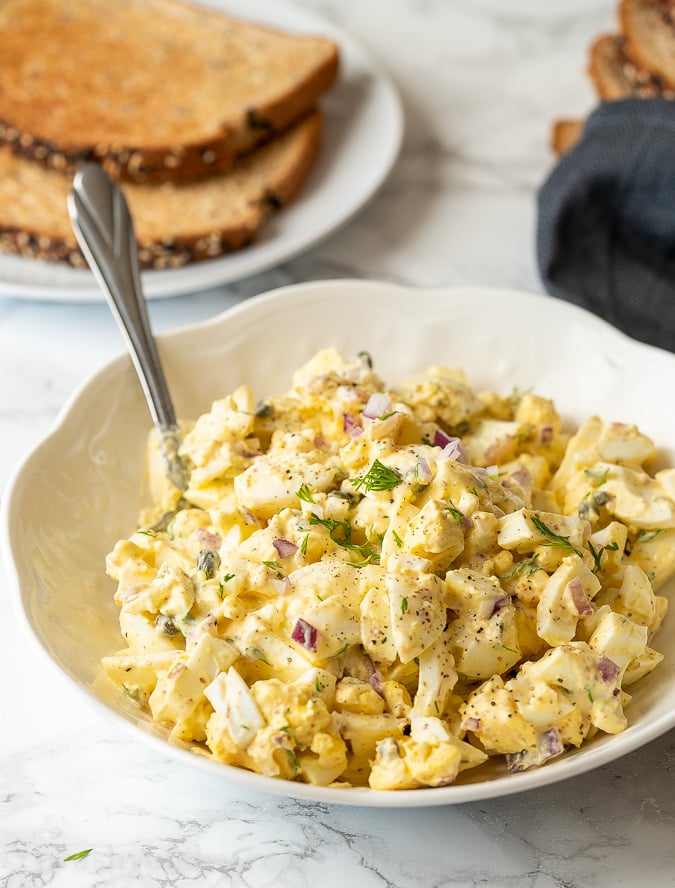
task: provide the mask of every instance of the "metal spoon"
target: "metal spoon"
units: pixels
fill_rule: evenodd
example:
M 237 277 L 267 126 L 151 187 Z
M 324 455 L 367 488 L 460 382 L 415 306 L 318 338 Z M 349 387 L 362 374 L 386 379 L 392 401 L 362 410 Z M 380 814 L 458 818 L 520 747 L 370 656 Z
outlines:
M 151 330 L 141 284 L 137 249 L 132 218 L 123 192 L 108 176 L 101 166 L 88 162 L 75 175 L 71 192 L 68 197 L 68 207 L 75 236 L 89 265 L 104 293 L 125 340 L 148 405 L 159 440 L 169 481 L 182 493 L 187 488 L 188 472 L 184 461 L 178 452 L 181 440 L 174 408 Z

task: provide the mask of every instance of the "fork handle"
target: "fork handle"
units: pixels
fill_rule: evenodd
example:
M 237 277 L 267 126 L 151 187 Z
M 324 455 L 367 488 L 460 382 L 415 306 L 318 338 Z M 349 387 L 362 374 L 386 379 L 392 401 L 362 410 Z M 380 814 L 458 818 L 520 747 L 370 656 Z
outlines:
M 124 338 L 151 413 L 169 471 L 179 472 L 173 482 L 184 489 L 177 453 L 180 436 L 174 408 L 151 329 L 141 285 L 137 248 L 132 218 L 123 192 L 109 177 L 100 165 L 87 162 L 76 173 L 68 200 L 68 208 L 75 235 L 86 259 L 105 295 Z

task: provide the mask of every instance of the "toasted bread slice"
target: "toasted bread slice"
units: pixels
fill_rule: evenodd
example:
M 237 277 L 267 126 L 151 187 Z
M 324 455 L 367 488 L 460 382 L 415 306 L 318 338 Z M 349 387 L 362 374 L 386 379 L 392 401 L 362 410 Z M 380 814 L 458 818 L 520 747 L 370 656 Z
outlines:
M 633 97 L 644 98 L 662 96 L 673 98 L 675 94 L 664 89 L 661 78 L 637 66 L 626 57 L 624 50 L 625 39 L 620 35 L 602 35 L 591 45 L 589 61 L 589 74 L 599 98 L 610 101 Z
M 667 0 L 622 0 L 619 6 L 618 12 L 621 29 L 625 38 L 625 54 L 634 64 L 659 78 L 666 89 L 675 90 L 675 5 Z
M 335 44 L 326 38 L 289 35 L 174 0 L 0 0 L 0 141 L 11 145 L 14 151 L 54 169 L 70 172 L 83 160 L 100 161 L 112 176 L 138 181 L 183 180 L 220 172 L 232 166 L 236 158 L 291 126 L 314 107 L 320 95 L 331 86 L 337 74 L 338 54 Z
M 551 147 L 554 153 L 559 157 L 576 145 L 581 138 L 585 121 L 583 120 L 561 119 L 554 122 L 551 137 Z
M 285 133 L 241 159 L 230 172 L 187 183 L 142 184 L 122 183 L 134 221 L 141 265 L 145 268 L 170 268 L 217 256 L 244 246 L 252 241 L 271 212 L 290 201 L 300 188 L 315 158 L 320 140 L 320 115 L 314 112 Z M 76 267 L 83 267 L 85 263 L 74 238 L 67 209 L 67 197 L 73 181 L 69 175 L 47 169 L 16 155 L 5 145 L 0 150 L 0 250 L 34 258 L 67 262 Z

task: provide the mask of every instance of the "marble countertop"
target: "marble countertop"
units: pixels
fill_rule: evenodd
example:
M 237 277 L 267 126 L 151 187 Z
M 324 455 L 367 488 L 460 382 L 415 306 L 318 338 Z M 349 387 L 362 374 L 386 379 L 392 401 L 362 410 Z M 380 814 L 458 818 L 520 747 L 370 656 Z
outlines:
M 533 792 L 455 807 L 401 811 L 336 807 L 244 793 L 150 751 L 93 712 L 55 671 L 48 670 L 19 632 L 0 577 L 0 624 L 4 628 L 0 657 L 0 886 L 11 888 L 119 886 L 242 886 L 356 886 L 563 888 L 675 885 L 675 733 L 592 773 Z M 477 283 L 540 290 L 534 255 L 535 194 L 552 163 L 548 142 L 553 117 L 583 115 L 595 103 L 585 75 L 587 46 L 594 36 L 613 27 L 615 3 L 598 0 L 296 0 L 350 32 L 390 71 L 405 104 L 406 130 L 401 158 L 380 193 L 349 225 L 314 249 L 278 268 L 223 288 L 152 302 L 149 313 L 157 333 L 213 315 L 241 300 L 281 284 L 330 277 L 379 278 L 423 286 Z M 62 304 L 0 298 L 0 487 L 4 487 L 14 466 L 48 429 L 67 397 L 84 378 L 123 348 L 118 332 L 104 304 Z M 85 859 L 63 862 L 66 856 L 92 847 Z

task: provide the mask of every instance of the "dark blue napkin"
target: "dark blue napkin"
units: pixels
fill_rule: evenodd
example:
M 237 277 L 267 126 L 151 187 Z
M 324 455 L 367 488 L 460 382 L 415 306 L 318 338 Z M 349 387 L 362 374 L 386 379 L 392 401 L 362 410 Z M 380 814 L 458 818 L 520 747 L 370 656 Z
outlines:
M 538 193 L 537 247 L 539 270 L 546 290 L 552 295 L 585 307 L 636 339 L 675 351 L 675 101 L 663 99 L 631 99 L 604 103 L 588 117 L 582 140 L 561 159 Z

